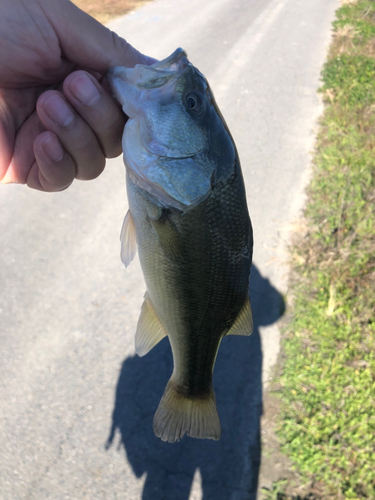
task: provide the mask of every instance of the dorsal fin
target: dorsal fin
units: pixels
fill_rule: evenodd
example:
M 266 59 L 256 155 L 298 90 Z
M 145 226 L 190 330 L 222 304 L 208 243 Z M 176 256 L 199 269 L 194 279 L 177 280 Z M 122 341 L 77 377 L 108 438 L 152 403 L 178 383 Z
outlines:
M 121 231 L 120 237 L 121 243 L 121 259 L 126 268 L 130 264 L 133 259 L 135 255 L 137 250 L 136 233 L 135 227 L 132 215 L 129 209 L 125 216 Z
M 226 335 L 240 335 L 244 336 L 251 335 L 253 328 L 253 320 L 250 299 L 248 296 L 235 321 Z
M 138 321 L 135 339 L 135 346 L 137 354 L 141 357 L 145 355 L 161 340 L 167 335 L 166 331 L 157 315 L 151 302 L 147 291 L 145 294 L 145 299 L 142 306 L 140 316 Z

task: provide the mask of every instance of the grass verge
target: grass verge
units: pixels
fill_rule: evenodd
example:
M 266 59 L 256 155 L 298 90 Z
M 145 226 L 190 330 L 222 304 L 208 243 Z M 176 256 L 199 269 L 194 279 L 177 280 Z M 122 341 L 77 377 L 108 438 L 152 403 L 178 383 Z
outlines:
M 338 10 L 334 28 L 334 39 L 322 75 L 322 92 L 326 105 L 317 141 L 312 182 L 308 190 L 309 199 L 305 213 L 306 231 L 297 237 L 291 252 L 294 257 L 292 285 L 293 295 L 293 318 L 285 333 L 283 371 L 279 381 L 281 385 L 281 408 L 278 424 L 278 434 L 284 451 L 292 460 L 302 482 L 314 482 L 321 494 L 305 498 L 375 499 L 375 209 L 375 0 L 348 1 Z M 284 493 L 286 485 L 280 481 L 270 493 L 269 499 L 303 498 Z

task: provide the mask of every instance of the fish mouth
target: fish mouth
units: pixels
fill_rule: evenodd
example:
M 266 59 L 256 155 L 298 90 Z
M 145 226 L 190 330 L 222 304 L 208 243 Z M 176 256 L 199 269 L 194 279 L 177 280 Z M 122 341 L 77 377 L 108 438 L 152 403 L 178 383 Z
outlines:
M 118 66 L 110 68 L 106 75 L 113 94 L 113 95 L 123 107 L 128 101 L 122 94 L 125 90 L 130 93 L 132 99 L 136 98 L 142 90 L 149 90 L 156 89 L 165 85 L 172 80 L 178 80 L 182 74 L 192 66 L 188 60 L 186 52 L 182 48 L 178 48 L 168 57 L 151 65 L 137 64 L 134 68 L 129 68 Z M 125 113 L 129 115 L 124 108 Z
M 187 53 L 182 48 L 178 48 L 168 57 L 149 66 L 143 65 L 139 65 L 135 66 L 137 79 L 136 84 L 139 89 L 155 89 L 165 85 L 172 80 L 177 80 L 192 66 L 187 57 Z
M 152 68 L 159 70 L 173 72 L 180 71 L 188 67 L 189 63 L 187 57 L 187 53 L 181 48 L 177 48 L 171 55 L 161 61 L 155 63 L 147 67 Z

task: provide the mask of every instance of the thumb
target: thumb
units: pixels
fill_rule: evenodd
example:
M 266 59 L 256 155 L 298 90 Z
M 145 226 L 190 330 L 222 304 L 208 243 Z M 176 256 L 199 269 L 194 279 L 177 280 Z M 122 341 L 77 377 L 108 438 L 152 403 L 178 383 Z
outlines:
M 152 64 L 155 60 L 139 52 L 126 41 L 81 10 L 69 0 L 42 0 L 45 5 L 44 11 L 55 31 L 59 40 L 60 46 L 64 57 L 81 68 L 98 72 L 104 75 L 110 67 L 117 66 L 133 67 L 137 64 Z

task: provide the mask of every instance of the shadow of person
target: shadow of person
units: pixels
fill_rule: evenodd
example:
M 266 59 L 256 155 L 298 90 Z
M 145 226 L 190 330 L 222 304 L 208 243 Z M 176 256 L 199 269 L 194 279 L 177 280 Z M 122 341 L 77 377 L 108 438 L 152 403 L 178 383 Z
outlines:
M 230 336 L 222 340 L 215 366 L 214 383 L 218 410 L 221 422 L 222 436 L 219 441 L 199 440 L 186 437 L 176 444 L 165 443 L 153 435 L 152 425 L 153 417 L 173 368 L 172 356 L 168 340 L 164 339 L 145 358 L 131 357 L 124 360 L 118 381 L 110 434 L 106 446 L 111 446 L 117 430 L 135 475 L 139 478 L 146 471 L 147 475 L 142 496 L 142 500 L 188 500 L 196 468 L 200 470 L 204 500 L 238 499 L 255 500 L 261 451 L 260 442 L 260 418 L 262 411 L 262 358 L 259 327 L 272 324 L 283 314 L 284 306 L 282 297 L 253 265 L 251 273 L 250 290 L 254 319 L 254 330 L 251 337 Z

